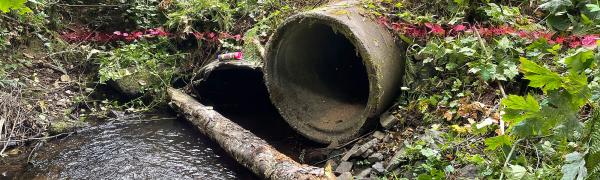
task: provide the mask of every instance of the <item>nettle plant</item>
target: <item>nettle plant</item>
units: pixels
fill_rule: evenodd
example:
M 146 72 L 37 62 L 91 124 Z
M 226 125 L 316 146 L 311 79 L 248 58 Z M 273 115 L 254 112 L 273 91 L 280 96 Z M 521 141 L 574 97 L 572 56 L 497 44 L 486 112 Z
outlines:
M 592 49 L 581 48 L 568 50 L 565 56 L 557 56 L 546 58 L 538 57 L 534 60 L 521 57 L 519 68 L 525 79 L 529 80 L 529 87 L 534 88 L 525 96 L 510 95 L 502 99 L 501 103 L 504 107 L 503 120 L 509 124 L 508 134 L 486 139 L 486 143 L 491 150 L 506 146 L 513 146 L 512 150 L 506 157 L 505 167 L 511 165 L 506 171 L 509 175 L 517 173 L 512 170 L 524 170 L 523 166 L 510 164 L 511 155 L 518 143 L 523 140 L 540 139 L 549 138 L 553 143 L 560 144 L 570 142 L 574 148 L 569 148 L 572 152 L 564 156 L 564 163 L 562 167 L 563 179 L 585 178 L 588 174 L 584 157 L 590 152 L 596 152 L 600 149 L 589 148 L 592 141 L 585 141 L 586 137 L 598 133 L 596 129 L 589 129 L 588 132 L 583 131 L 584 124 L 580 119 L 587 119 L 586 124 L 594 124 L 598 119 L 582 117 L 589 116 L 590 112 L 583 107 L 590 107 L 594 96 L 598 96 L 598 78 L 596 78 L 600 56 Z M 520 177 L 530 177 L 529 172 L 525 171 L 520 174 Z M 596 160 L 590 163 L 596 166 L 600 162 Z M 555 63 L 547 63 L 556 59 Z M 535 96 L 536 91 L 542 93 Z

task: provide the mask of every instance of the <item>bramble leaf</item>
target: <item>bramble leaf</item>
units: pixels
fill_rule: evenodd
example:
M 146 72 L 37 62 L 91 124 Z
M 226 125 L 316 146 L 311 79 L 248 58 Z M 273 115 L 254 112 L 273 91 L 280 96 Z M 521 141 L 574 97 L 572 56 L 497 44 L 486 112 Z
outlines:
M 520 69 L 525 73 L 525 79 L 531 80 L 529 86 L 533 87 L 542 88 L 543 91 L 554 90 L 560 88 L 562 84 L 562 80 L 559 74 L 554 72 L 531 61 L 521 57 L 520 62 L 521 62 Z
M 564 78 L 564 82 L 563 86 L 571 96 L 571 105 L 573 105 L 572 109 L 578 109 L 582 106 L 585 105 L 592 95 L 592 93 L 588 86 L 587 76 L 584 74 L 571 73 L 566 77 Z
M 510 122 L 515 123 L 515 124 L 530 117 L 535 116 L 540 110 L 540 106 L 536 99 L 532 96 L 528 94 L 527 98 L 523 97 L 524 96 L 510 95 L 502 100 L 502 105 L 506 106 L 505 115 L 504 113 L 503 119 Z
M 502 104 L 506 106 L 507 109 L 522 110 L 534 112 L 539 112 L 540 108 L 540 106 L 533 96 L 529 95 L 526 98 L 522 96 L 513 95 L 509 95 L 508 97 L 502 100 Z

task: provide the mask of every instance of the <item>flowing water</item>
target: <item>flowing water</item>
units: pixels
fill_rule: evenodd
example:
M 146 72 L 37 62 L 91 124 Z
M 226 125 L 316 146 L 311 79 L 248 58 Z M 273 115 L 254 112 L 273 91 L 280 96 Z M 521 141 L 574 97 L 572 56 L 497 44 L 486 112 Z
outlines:
M 256 179 L 256 177 L 230 157 L 216 144 L 204 136 L 190 124 L 182 120 L 178 120 L 172 116 L 158 116 L 149 115 L 136 118 L 130 118 L 126 120 L 112 121 L 86 129 L 73 135 L 46 143 L 30 157 L 30 163 L 0 164 L 0 179 L 8 178 L 25 179 L 132 179 Z

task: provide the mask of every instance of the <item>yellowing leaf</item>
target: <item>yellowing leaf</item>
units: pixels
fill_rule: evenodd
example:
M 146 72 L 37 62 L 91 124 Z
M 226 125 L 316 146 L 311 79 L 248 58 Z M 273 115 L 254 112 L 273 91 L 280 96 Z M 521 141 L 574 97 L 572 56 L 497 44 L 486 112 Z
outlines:
M 468 129 L 466 127 L 457 125 L 451 125 L 452 130 L 460 134 L 463 134 L 468 132 Z

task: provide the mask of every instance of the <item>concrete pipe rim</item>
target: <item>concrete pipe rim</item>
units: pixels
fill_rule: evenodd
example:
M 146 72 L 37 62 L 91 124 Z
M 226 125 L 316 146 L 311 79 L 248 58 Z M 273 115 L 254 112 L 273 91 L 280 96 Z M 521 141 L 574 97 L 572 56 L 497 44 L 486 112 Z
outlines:
M 265 79 L 273 103 L 287 122 L 297 131 L 310 139 L 324 143 L 340 142 L 347 141 L 364 131 L 369 123 L 368 119 L 376 113 L 381 92 L 377 85 L 379 83 L 377 78 L 369 76 L 375 73 L 376 69 L 370 60 L 369 52 L 361 41 L 352 31 L 350 27 L 339 20 L 335 18 L 323 15 L 318 13 L 309 12 L 296 15 L 290 18 L 277 29 L 267 46 L 267 54 L 265 64 Z M 334 33 L 338 33 L 348 40 L 356 52 L 363 66 L 362 70 L 366 77 L 367 82 L 366 86 L 368 92 L 361 103 L 360 110 L 355 110 L 349 119 L 342 120 L 348 122 L 340 126 L 329 128 L 320 127 L 322 122 L 291 115 L 295 113 L 287 109 L 286 101 L 291 101 L 298 100 L 298 98 L 290 98 L 282 94 L 285 89 L 278 81 L 279 76 L 277 60 L 280 54 L 281 43 L 284 41 L 283 36 L 289 31 L 306 24 L 306 23 L 314 25 L 315 23 L 330 27 Z M 344 107 L 335 107 L 338 108 L 346 108 Z M 291 87 L 286 85 L 283 86 Z

